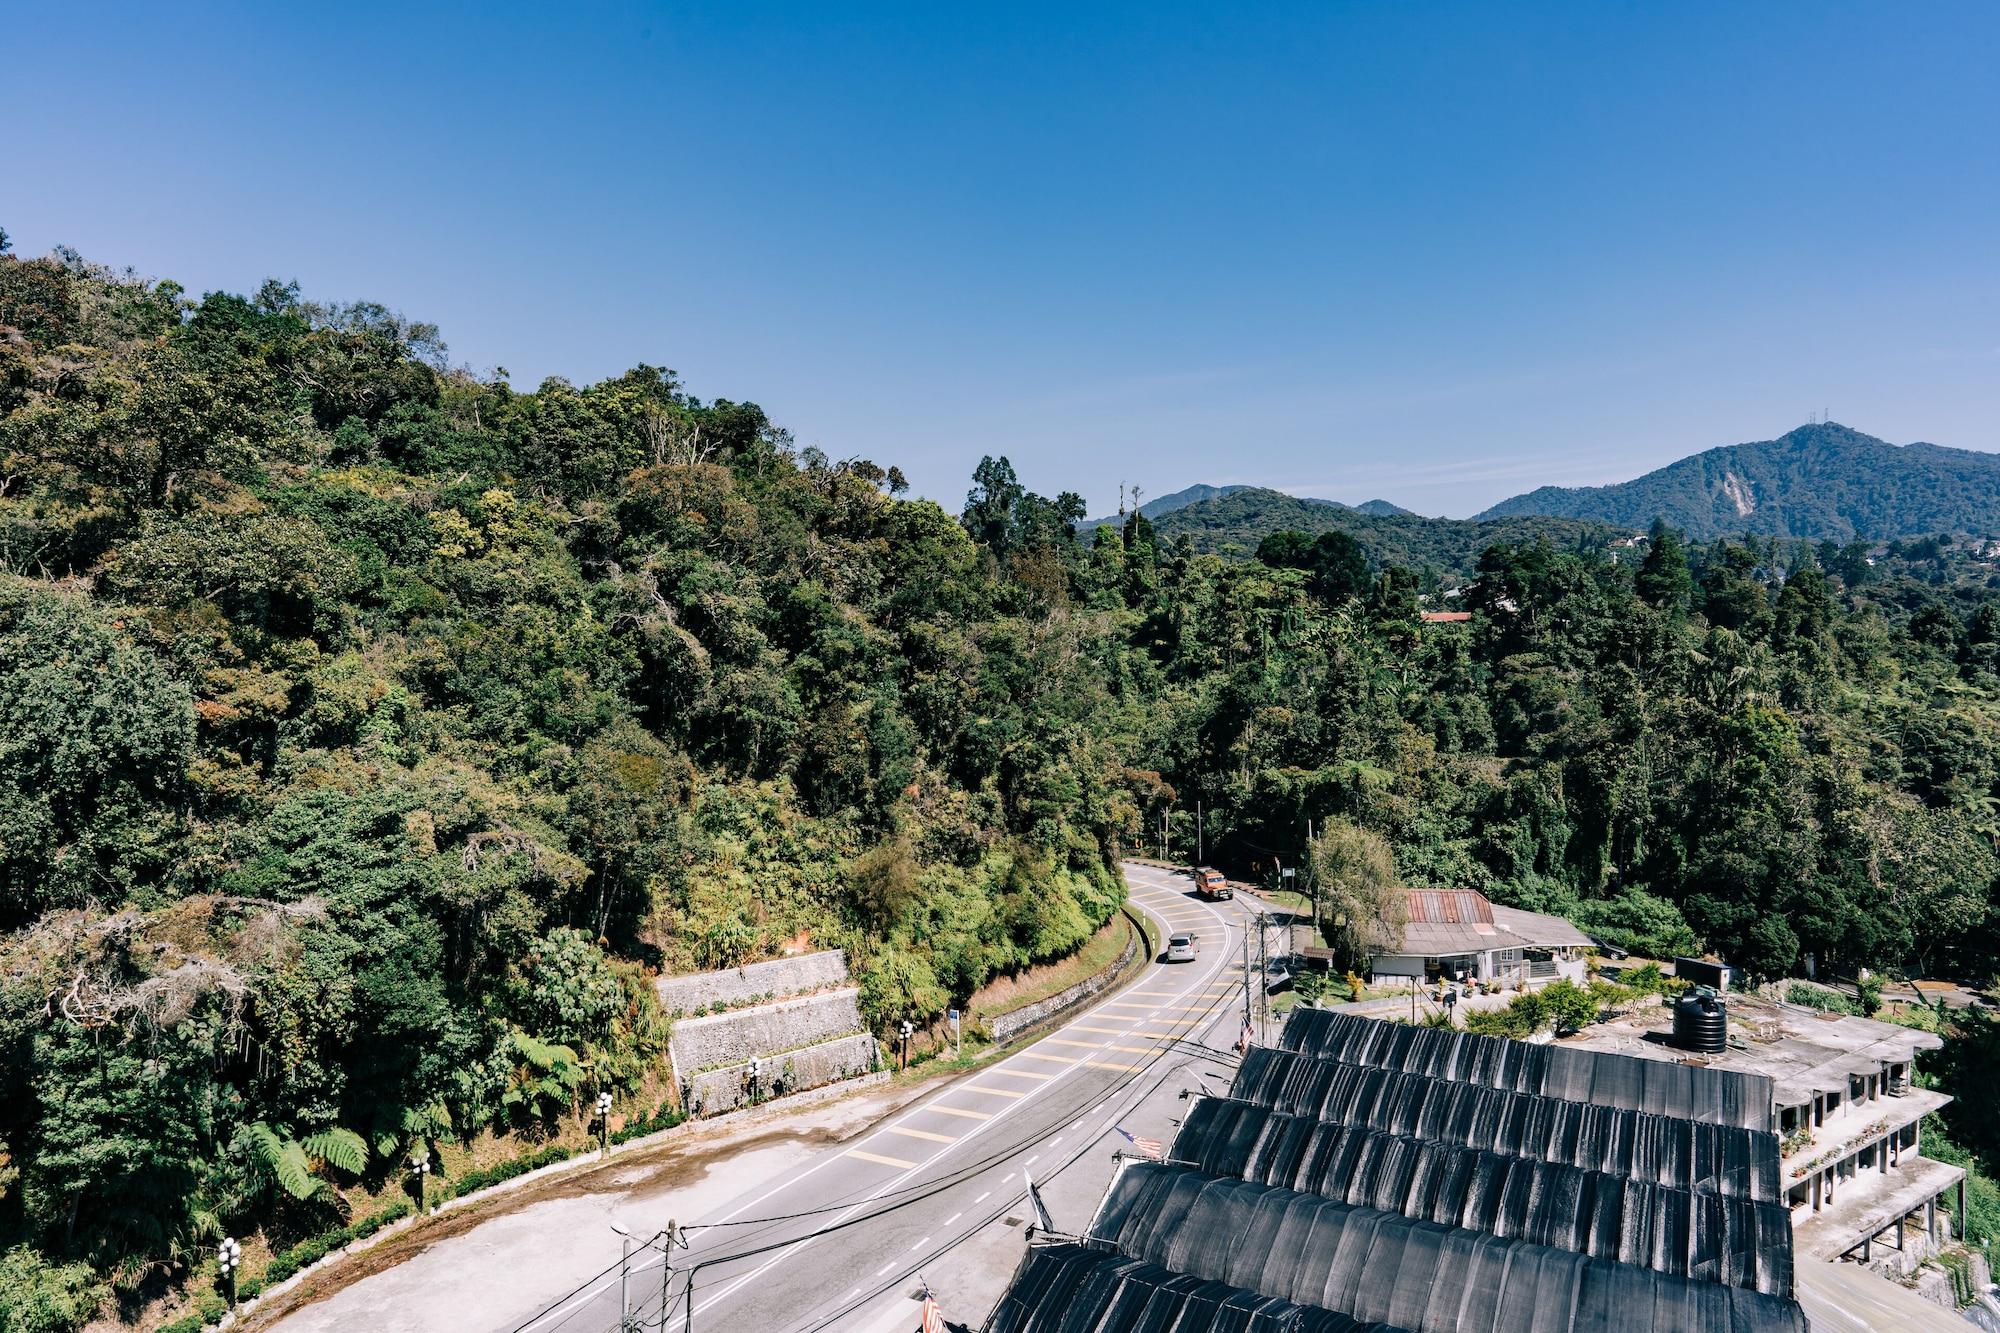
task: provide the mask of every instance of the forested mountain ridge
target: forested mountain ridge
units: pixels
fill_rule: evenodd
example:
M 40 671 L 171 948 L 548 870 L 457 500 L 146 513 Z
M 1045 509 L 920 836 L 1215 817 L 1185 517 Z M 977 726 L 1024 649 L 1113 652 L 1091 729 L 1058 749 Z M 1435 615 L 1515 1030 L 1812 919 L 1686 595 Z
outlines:
M 1920 443 L 1899 447 L 1834 423 L 1805 425 L 1775 440 L 1713 448 L 1625 483 L 1589 488 L 1543 487 L 1488 508 L 1478 520 L 1544 514 L 1591 520 L 1642 530 L 1658 520 L 1700 540 L 1748 534 L 1846 542 L 1855 539 L 1883 541 L 1944 533 L 1990 536 L 2000 533 L 2000 455 Z
M 1145 502 L 1136 511 L 1150 519 L 1158 520 L 1167 515 L 1194 505 L 1247 491 L 1264 489 L 1241 484 L 1218 486 L 1200 483 Z M 1374 499 L 1350 506 L 1337 501 L 1286 496 L 1299 504 L 1376 516 L 1415 516 L 1412 512 L 1383 499 Z M 1085 529 L 1122 524 L 1126 515 L 1122 514 L 1087 520 L 1083 525 Z
M 1279 531 L 1344 531 L 1353 537 L 1377 565 L 1432 570 L 1441 575 L 1467 576 L 1475 569 L 1481 552 L 1494 544 L 1544 540 L 1566 548 L 1604 550 L 1621 534 L 1617 529 L 1594 522 L 1536 516 L 1480 521 L 1420 517 L 1377 500 L 1355 509 L 1261 488 L 1248 487 L 1177 508 L 1155 521 L 1155 529 L 1164 537 L 1186 536 L 1198 552 L 1245 556 L 1254 552 L 1262 539 Z
M 1187 505 L 1226 495 L 1246 488 L 1240 485 L 1215 486 L 1204 483 L 1197 483 L 1180 490 L 1145 501 L 1137 507 L 1139 512 L 1149 518 L 1155 518 Z M 1118 515 L 1086 520 L 1085 528 L 1121 524 L 1125 518 L 1122 512 Z
M 129 1313 L 198 1269 L 217 1235 L 311 1236 L 438 1141 L 572 1131 L 600 1086 L 628 1107 L 663 1094 L 650 968 L 730 965 L 804 939 L 851 950 L 871 1024 L 934 1020 L 989 976 L 1070 951 L 1120 900 L 1113 859 L 1165 820 L 1186 855 L 1198 802 L 1209 855 L 1247 875 L 1305 861 L 1307 822 L 1381 838 L 1403 882 L 1477 888 L 1648 950 L 1712 947 L 1754 973 L 1909 967 L 1982 977 L 1994 969 L 2000 797 L 2000 609 L 1978 558 L 1928 542 L 1871 565 L 1864 550 L 1658 539 L 1608 560 L 1603 525 L 1540 517 L 1444 528 L 1246 491 L 1084 532 L 1078 496 L 1034 494 L 1003 458 L 981 459 L 961 513 L 903 498 L 898 470 L 799 448 L 753 404 L 695 399 L 660 367 L 530 391 L 451 368 L 435 330 L 372 305 L 319 306 L 285 285 L 201 297 L 61 254 L 25 261 L 0 252 L 0 1072 L 0 1298 L 91 1303 L 107 1278 Z M 1470 567 L 1466 623 L 1425 624 L 1422 573 Z

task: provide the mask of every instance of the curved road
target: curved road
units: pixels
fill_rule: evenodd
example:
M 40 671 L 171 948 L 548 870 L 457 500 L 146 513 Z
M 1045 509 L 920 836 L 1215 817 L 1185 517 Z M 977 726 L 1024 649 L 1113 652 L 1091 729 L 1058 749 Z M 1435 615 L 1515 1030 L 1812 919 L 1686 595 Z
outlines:
M 914 1330 L 919 1276 L 928 1282 L 951 1321 L 976 1325 L 983 1320 L 1024 1251 L 1026 1178 L 1031 1174 L 1060 1229 L 1082 1231 L 1113 1169 L 1113 1151 L 1132 1147 L 1118 1128 L 1138 1137 L 1170 1139 L 1182 1089 L 1202 1077 L 1226 1083 L 1231 1048 L 1243 1026 L 1242 906 L 1199 901 L 1185 878 L 1129 862 L 1124 871 L 1133 904 L 1172 929 L 1194 929 L 1202 952 L 1194 964 L 1152 964 L 1128 987 L 1086 1009 L 1022 1050 L 954 1081 L 766 1182 L 731 1194 L 725 1176 L 700 1215 L 674 1217 L 671 1197 L 620 1204 L 618 1217 L 641 1241 L 676 1220 L 689 1235 L 664 1276 L 658 1251 L 638 1249 L 621 1284 L 618 1237 L 603 1231 L 603 1271 L 551 1305 L 513 1310 L 492 1300 L 498 1288 L 467 1294 L 462 1328 L 493 1333 L 610 1333 L 621 1328 L 621 1286 L 633 1329 Z M 370 1306 L 359 1286 L 279 1322 L 286 1333 L 344 1326 L 375 1313 L 382 1327 L 405 1326 Z M 479 1284 L 478 1272 L 453 1272 L 451 1281 Z

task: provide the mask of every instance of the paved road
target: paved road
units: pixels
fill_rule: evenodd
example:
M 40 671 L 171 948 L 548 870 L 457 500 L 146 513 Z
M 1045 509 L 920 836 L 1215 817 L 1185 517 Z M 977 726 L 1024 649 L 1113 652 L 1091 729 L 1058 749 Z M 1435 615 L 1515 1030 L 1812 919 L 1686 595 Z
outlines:
M 913 1328 L 919 1274 L 937 1293 L 950 1319 L 975 1324 L 983 1318 L 1024 1249 L 1025 1179 L 1032 1173 L 1062 1229 L 1081 1230 L 1112 1169 L 1112 1150 L 1131 1146 L 1116 1127 L 1142 1137 L 1170 1138 L 1180 1091 L 1203 1073 L 1226 1083 L 1227 1067 L 1199 1047 L 1228 1048 L 1242 1027 L 1241 907 L 1193 898 L 1187 881 L 1151 867 L 1126 866 L 1133 903 L 1175 929 L 1192 928 L 1201 935 L 1202 955 L 1194 964 L 1152 964 L 1133 985 L 1005 1060 L 962 1079 L 742 1196 L 675 1220 L 692 1231 L 688 1248 L 675 1252 L 663 1326 L 661 1261 L 644 1250 L 632 1262 L 628 1294 L 638 1328 L 800 1330 Z M 501 1333 L 597 1333 L 620 1328 L 620 1279 L 614 1271 L 549 1309 L 466 1325 Z M 641 1238 L 665 1226 L 669 1201 L 634 1203 L 619 1219 Z M 607 1265 L 618 1260 L 618 1239 L 606 1230 L 603 1249 Z

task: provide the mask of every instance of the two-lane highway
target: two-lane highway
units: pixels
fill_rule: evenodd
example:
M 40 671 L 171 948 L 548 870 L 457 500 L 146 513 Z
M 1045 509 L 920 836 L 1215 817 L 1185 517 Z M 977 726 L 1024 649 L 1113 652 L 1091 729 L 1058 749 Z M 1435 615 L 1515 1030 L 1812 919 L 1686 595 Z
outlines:
M 674 1220 L 689 1231 L 689 1248 L 674 1252 L 672 1277 L 663 1285 L 659 1256 L 643 1251 L 633 1262 L 628 1290 L 637 1328 L 863 1329 L 911 1310 L 909 1291 L 922 1272 L 950 1305 L 938 1272 L 965 1268 L 955 1250 L 993 1248 L 981 1287 L 1019 1258 L 1026 1181 L 1047 1182 L 1088 1156 L 1105 1171 L 1113 1148 L 1130 1146 L 1118 1129 L 1165 1138 L 1170 1125 L 1134 1128 L 1135 1107 L 1179 1089 L 1166 1086 L 1180 1070 L 1218 1067 L 1203 1051 L 1230 1047 L 1242 1027 L 1241 909 L 1195 899 L 1186 878 L 1130 863 L 1124 868 L 1133 904 L 1173 929 L 1201 935 L 1201 955 L 1194 963 L 1154 963 L 1134 982 L 1022 1050 L 955 1082 L 814 1159 L 778 1182 L 696 1217 L 674 1216 L 672 1196 L 632 1204 L 620 1218 L 638 1237 L 650 1235 Z M 544 1311 L 525 1311 L 495 1333 L 592 1333 L 619 1328 L 621 1282 L 612 1271 Z M 606 1261 L 617 1258 L 616 1238 L 606 1233 Z M 663 1324 L 662 1289 L 671 1308 Z

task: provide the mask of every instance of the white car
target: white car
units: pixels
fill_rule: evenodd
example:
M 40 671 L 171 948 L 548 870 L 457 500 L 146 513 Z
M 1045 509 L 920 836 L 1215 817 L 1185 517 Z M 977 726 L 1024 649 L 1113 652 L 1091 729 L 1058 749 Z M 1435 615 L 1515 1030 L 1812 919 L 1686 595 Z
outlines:
M 1190 962 L 1196 960 L 1198 939 L 1193 933 L 1179 932 L 1169 936 L 1165 953 L 1165 962 Z

